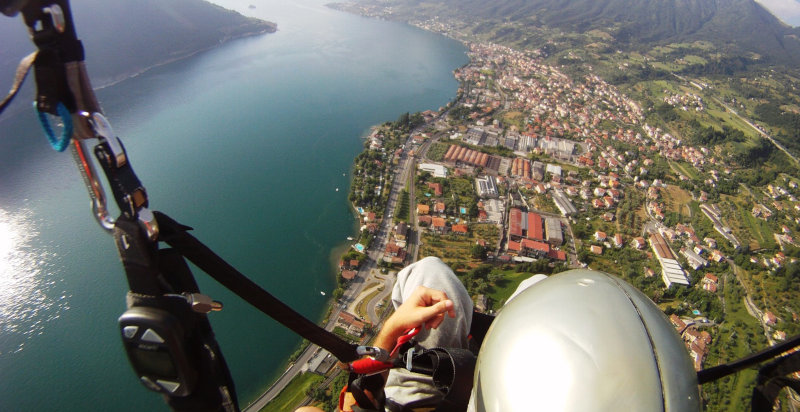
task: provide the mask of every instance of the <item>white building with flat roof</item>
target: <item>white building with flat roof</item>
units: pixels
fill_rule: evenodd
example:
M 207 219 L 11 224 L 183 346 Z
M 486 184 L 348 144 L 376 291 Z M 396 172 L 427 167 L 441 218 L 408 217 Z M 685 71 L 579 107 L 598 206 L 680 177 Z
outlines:
M 669 247 L 666 241 L 660 233 L 651 233 L 649 241 L 653 250 L 662 267 L 662 279 L 668 289 L 673 284 L 690 285 L 689 279 L 679 263 L 675 258 L 673 253 Z
M 559 189 L 554 189 L 552 195 L 553 200 L 557 208 L 559 209 L 563 216 L 568 216 L 576 214 L 577 210 L 567 196 Z
M 447 176 L 447 168 L 442 165 L 431 163 L 422 163 L 418 165 L 419 170 L 426 171 L 430 173 L 435 177 L 446 178 Z
M 482 176 L 476 178 L 476 189 L 479 197 L 484 198 L 499 198 L 499 192 L 497 186 L 495 177 L 490 175 Z

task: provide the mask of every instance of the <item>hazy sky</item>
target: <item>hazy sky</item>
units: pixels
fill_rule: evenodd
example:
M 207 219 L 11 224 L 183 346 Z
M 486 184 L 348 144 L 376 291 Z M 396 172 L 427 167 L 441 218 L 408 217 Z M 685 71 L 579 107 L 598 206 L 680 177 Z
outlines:
M 755 0 L 768 9 L 777 17 L 786 23 L 796 27 L 800 25 L 800 0 Z

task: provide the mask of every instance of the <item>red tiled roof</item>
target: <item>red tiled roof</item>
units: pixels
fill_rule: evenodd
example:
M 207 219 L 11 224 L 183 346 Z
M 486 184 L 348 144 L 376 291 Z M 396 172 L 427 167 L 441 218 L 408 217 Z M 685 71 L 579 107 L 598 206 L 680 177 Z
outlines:
M 528 239 L 522 239 L 521 244 L 523 248 L 539 251 L 546 253 L 550 253 L 550 248 L 549 244 Z
M 427 185 L 430 188 L 434 190 L 434 195 L 437 196 L 441 196 L 443 192 L 442 190 L 442 186 L 440 183 L 428 182 Z
M 347 280 L 351 280 L 354 279 L 357 273 L 357 271 L 351 270 L 343 270 L 341 274 L 343 278 Z
M 566 254 L 564 251 L 558 250 L 550 250 L 548 254 L 548 257 L 558 260 L 562 261 L 566 261 Z
M 460 224 L 458 225 L 454 225 L 452 226 L 452 230 L 453 232 L 462 233 L 466 233 L 468 232 L 468 228 L 467 225 Z
M 528 238 L 536 240 L 544 240 L 542 217 L 536 213 L 528 212 Z
M 395 254 L 399 253 L 402 248 L 396 244 L 392 243 L 388 243 L 385 249 L 386 253 L 391 254 Z
M 510 212 L 510 230 L 509 234 L 512 236 L 522 237 L 522 213 L 520 209 L 513 208 Z

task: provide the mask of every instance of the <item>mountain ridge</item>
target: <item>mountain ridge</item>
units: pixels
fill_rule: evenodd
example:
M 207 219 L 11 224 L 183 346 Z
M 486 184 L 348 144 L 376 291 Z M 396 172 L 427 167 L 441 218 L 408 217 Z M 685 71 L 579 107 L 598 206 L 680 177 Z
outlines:
M 111 2 L 103 0 L 85 0 L 71 3 L 78 36 L 83 42 L 86 53 L 86 62 L 94 87 L 101 87 L 109 85 L 157 66 L 181 59 L 216 46 L 232 39 L 277 31 L 277 24 L 248 17 L 202 0 L 171 0 L 167 2 L 156 0 L 118 0 Z M 20 17 L 13 19 L 5 18 L 0 21 L 0 71 L 0 85 L 9 84 L 19 60 L 35 48 Z
M 488 3 L 478 0 L 394 0 L 380 3 L 393 6 L 393 16 L 401 18 L 418 18 L 424 14 L 453 17 L 466 21 L 487 21 L 499 24 L 512 23 L 522 26 L 517 31 L 529 27 L 545 27 L 579 33 L 597 30 L 606 31 L 614 37 L 614 47 L 631 50 L 642 44 L 665 44 L 703 40 L 712 42 L 720 50 L 731 55 L 752 54 L 758 59 L 767 59 L 769 63 L 800 65 L 800 28 L 794 28 L 782 22 L 761 5 L 752 0 L 574 0 L 567 2 L 556 0 L 499 0 Z

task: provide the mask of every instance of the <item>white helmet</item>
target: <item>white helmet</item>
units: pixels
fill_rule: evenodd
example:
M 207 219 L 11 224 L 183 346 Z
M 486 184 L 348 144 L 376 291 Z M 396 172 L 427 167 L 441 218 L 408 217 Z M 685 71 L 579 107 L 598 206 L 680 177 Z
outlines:
M 700 411 L 700 404 L 697 377 L 685 347 L 674 329 L 659 308 L 643 294 L 622 280 L 602 272 L 578 269 L 552 276 L 523 291 L 503 308 L 488 331 L 478 357 L 471 401 L 477 411 Z

